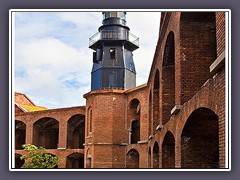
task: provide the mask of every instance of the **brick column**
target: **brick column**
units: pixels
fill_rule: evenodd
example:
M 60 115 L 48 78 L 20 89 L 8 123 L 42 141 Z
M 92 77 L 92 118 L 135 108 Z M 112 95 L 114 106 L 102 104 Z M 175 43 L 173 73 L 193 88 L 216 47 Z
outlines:
M 178 133 L 175 141 L 175 168 L 181 168 L 181 135 L 178 135 Z
M 163 151 L 162 153 L 163 149 L 163 143 L 162 143 L 158 141 L 159 143 L 159 168 L 162 168 L 163 166 L 163 160 L 162 155 Z
M 139 164 L 139 168 L 148 168 L 148 148 L 147 144 L 143 144 L 145 145 L 140 145 L 140 146 L 142 150 L 143 151 L 138 152 L 140 153 Z
M 67 145 L 67 122 L 65 121 L 58 121 L 60 122 L 59 125 L 59 139 L 58 148 L 62 148 L 66 149 Z
M 61 156 L 63 157 L 59 158 L 58 168 L 66 168 L 66 156 Z
M 31 123 L 26 123 L 26 136 L 25 143 L 28 144 L 33 144 L 33 124 L 32 123 L 30 124 Z

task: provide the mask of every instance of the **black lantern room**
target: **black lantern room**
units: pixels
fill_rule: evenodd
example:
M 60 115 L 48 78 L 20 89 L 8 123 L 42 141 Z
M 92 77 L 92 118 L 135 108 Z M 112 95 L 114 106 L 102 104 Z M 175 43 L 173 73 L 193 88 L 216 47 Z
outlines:
M 91 74 L 91 90 L 110 89 L 123 89 L 123 90 L 135 87 L 136 85 L 136 72 L 134 63 L 133 58 L 133 51 L 139 47 L 139 38 L 138 38 L 129 32 L 130 28 L 126 26 L 126 12 L 103 12 L 103 19 L 102 26 L 99 27 L 98 32 L 89 39 L 89 47 L 94 50 L 93 55 L 93 66 Z

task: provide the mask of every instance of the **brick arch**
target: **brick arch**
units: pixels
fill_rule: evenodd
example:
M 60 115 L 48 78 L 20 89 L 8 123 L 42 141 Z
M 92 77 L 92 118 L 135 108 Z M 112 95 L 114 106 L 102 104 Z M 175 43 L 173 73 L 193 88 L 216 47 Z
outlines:
M 171 131 L 167 131 L 164 135 L 163 138 L 164 136 L 163 140 L 162 145 L 162 168 L 175 168 L 175 139 L 174 135 Z
M 148 168 L 151 168 L 151 163 L 152 165 L 151 160 L 151 155 L 152 157 L 151 153 L 152 155 L 151 148 L 149 145 L 148 150 Z
M 219 136 L 218 115 L 214 111 L 209 108 L 203 107 L 199 107 L 192 111 L 187 119 L 182 130 L 181 137 L 181 167 L 184 168 L 219 168 Z
M 210 109 L 215 112 L 211 106 L 210 105 L 210 100 L 208 99 L 203 99 L 200 97 L 196 98 L 194 98 L 189 101 L 188 103 L 189 105 L 183 108 L 181 112 L 182 115 L 181 120 L 182 121 L 178 121 L 176 127 L 176 136 L 181 136 L 181 134 L 186 123 L 188 119 L 188 118 L 196 109 L 201 108 L 205 108 Z M 203 92 L 206 93 L 208 92 Z
M 84 168 L 84 154 L 80 153 L 73 153 L 69 154 L 66 158 L 66 168 L 79 169 Z
M 171 115 L 171 111 L 175 104 L 175 44 L 174 35 L 173 31 L 170 31 L 167 36 L 167 37 L 164 49 L 163 59 L 162 66 L 161 71 L 162 69 L 161 84 L 161 90 L 162 88 L 161 95 L 161 105 L 160 109 L 161 114 L 160 119 L 161 119 L 160 124 L 165 125 L 169 120 Z
M 128 113 L 127 118 L 128 116 L 128 122 L 130 122 L 131 136 L 131 144 L 136 144 L 139 140 L 140 142 L 140 129 L 141 113 L 141 105 L 140 101 L 136 98 L 135 98 L 131 100 L 128 105 Z
M 160 120 L 159 104 L 160 98 L 159 98 L 160 82 L 160 74 L 158 69 L 157 69 L 154 76 L 153 87 L 153 98 L 152 96 L 153 100 L 153 134 L 157 133 L 156 132 L 156 129 L 159 124 Z
M 67 122 L 67 148 L 70 149 L 79 149 L 79 148 L 83 149 L 84 147 L 83 145 L 85 141 L 85 115 L 81 114 L 74 114 Z
M 140 155 L 138 151 L 135 149 L 133 148 L 129 150 L 126 155 L 126 168 L 139 168 L 139 163 Z
M 159 144 L 156 140 L 153 145 L 153 152 L 152 150 L 153 154 L 152 153 L 153 156 L 153 168 L 159 168 Z
M 91 148 L 89 146 L 86 151 L 86 157 L 91 157 L 92 155 Z
M 22 122 L 24 121 L 19 120 L 15 120 L 15 148 L 16 150 L 23 149 L 22 145 L 26 143 L 26 123 Z
M 58 152 L 54 150 L 50 150 L 46 149 L 45 151 L 46 153 L 51 155 L 54 156 L 58 157 Z
M 33 144 L 37 146 L 41 146 L 47 149 L 55 149 L 58 147 L 59 131 L 59 121 L 56 120 L 56 119 L 48 117 L 44 117 L 36 121 L 35 122 L 33 125 Z
M 179 20 L 180 28 L 180 55 L 181 53 L 180 66 L 181 71 L 180 76 L 181 76 L 180 85 L 181 89 L 180 98 L 180 103 L 183 104 L 189 100 L 192 97 L 199 91 L 201 87 L 211 76 L 209 69 L 210 66 L 216 58 L 216 29 L 215 12 L 182 12 L 180 15 L 180 22 Z

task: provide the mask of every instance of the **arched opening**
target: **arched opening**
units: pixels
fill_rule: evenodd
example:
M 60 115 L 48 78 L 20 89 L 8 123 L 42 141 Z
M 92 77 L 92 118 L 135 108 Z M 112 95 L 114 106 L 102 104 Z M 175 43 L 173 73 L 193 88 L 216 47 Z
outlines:
M 151 148 L 149 146 L 148 155 L 148 167 L 151 168 Z
M 24 122 L 16 120 L 15 123 L 15 148 L 16 150 L 23 149 L 22 145 L 25 144 L 26 134 L 26 124 Z
M 67 157 L 66 168 L 71 168 L 75 169 L 84 168 L 84 155 L 80 153 L 73 153 L 68 156 Z
M 175 168 L 175 139 L 172 133 L 168 131 L 165 136 L 164 139 L 162 146 L 162 168 Z
M 127 153 L 126 157 L 127 155 L 126 160 L 126 168 L 139 168 L 139 154 L 137 150 L 133 149 L 132 149 Z
M 207 108 L 199 108 L 193 111 L 187 120 L 181 135 L 181 168 L 217 168 L 219 160 L 219 143 L 218 116 L 211 110 Z
M 131 140 L 132 145 L 133 144 L 137 143 L 140 139 L 140 124 L 139 120 L 136 120 L 132 121 L 132 125 Z
M 161 117 L 162 121 L 162 125 L 165 125 L 169 120 L 171 115 L 171 111 L 172 109 L 175 105 L 175 50 L 174 37 L 174 33 L 171 31 L 168 35 L 167 40 L 165 46 L 164 54 L 163 58 L 162 71 L 162 115 Z
M 21 160 L 20 158 L 22 155 L 15 153 L 15 167 L 16 169 L 20 169 L 24 163 L 24 160 Z
M 42 118 L 34 123 L 33 126 L 33 144 L 37 146 L 41 146 L 47 149 L 55 149 L 58 147 L 59 131 L 59 122 L 53 118 L 45 117 L 46 118 Z
M 160 115 L 159 110 L 159 70 L 157 70 L 155 74 L 154 81 L 153 97 L 153 134 L 155 134 L 157 126 L 159 125 L 159 120 L 160 122 L 159 117 L 160 119 L 159 113 Z
M 159 146 L 157 142 L 154 143 L 153 152 L 153 168 L 159 168 Z
M 92 168 L 92 158 L 90 149 L 88 148 L 86 152 L 86 160 L 85 167 L 88 168 Z
M 141 108 L 140 103 L 138 99 L 134 99 L 132 100 L 131 101 L 129 105 L 128 116 L 128 117 L 131 123 L 131 144 L 134 144 L 138 142 L 139 140 L 140 142 L 140 114 Z
M 153 127 L 152 120 L 152 93 L 150 90 L 149 97 L 149 113 L 148 111 L 149 115 L 149 131 L 148 129 L 149 133 L 149 136 L 152 135 L 152 125 Z
M 85 141 L 85 116 L 80 114 L 78 114 L 73 116 L 68 120 L 67 133 L 67 148 L 70 149 L 83 149 L 84 147 L 83 145 Z
M 181 91 L 180 100 L 182 104 L 192 98 L 201 87 L 211 76 L 209 69 L 210 65 L 215 61 L 216 57 L 216 31 L 215 12 L 182 12 L 180 19 L 180 51 L 181 57 L 180 61 L 181 65 L 181 78 L 180 82 Z

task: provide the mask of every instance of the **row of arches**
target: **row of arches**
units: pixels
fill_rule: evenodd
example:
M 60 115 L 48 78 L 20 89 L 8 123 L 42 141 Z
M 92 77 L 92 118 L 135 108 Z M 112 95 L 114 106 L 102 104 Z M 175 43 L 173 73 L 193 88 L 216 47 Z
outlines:
M 71 154 L 66 157 L 66 167 L 63 168 L 73 168 L 77 169 L 84 168 L 84 154 L 80 153 L 73 153 Z M 15 168 L 19 169 L 19 167 L 20 169 L 25 162 L 25 161 L 20 159 L 21 155 L 16 153 L 15 154 Z M 53 167 L 56 168 L 58 168 L 58 166 Z M 54 154 L 53 156 L 55 156 Z
M 59 121 L 53 118 L 49 117 L 45 117 L 36 121 L 33 125 L 33 136 L 32 143 L 37 146 L 41 146 L 47 149 L 54 149 L 58 148 L 59 140 L 59 136 L 63 135 L 59 132 Z M 81 114 L 77 114 L 73 116 L 67 121 L 67 130 L 65 130 L 67 133 L 67 148 L 70 149 L 83 149 L 84 147 L 83 145 L 85 141 L 85 116 Z M 26 143 L 26 124 L 20 120 L 16 120 L 15 123 L 15 149 L 22 149 L 22 145 Z
M 179 21 L 180 26 L 178 30 L 174 29 L 170 30 L 167 35 L 163 48 L 163 53 L 158 56 L 159 66 L 155 70 L 153 74 L 153 82 L 149 92 L 149 135 L 154 135 L 156 132 L 157 125 L 163 126 L 170 120 L 171 114 L 171 110 L 177 105 L 181 105 L 189 100 L 199 91 L 201 87 L 211 76 L 209 69 L 210 65 L 215 61 L 217 56 L 216 41 L 216 20 L 214 12 L 182 12 Z
M 179 138 L 174 136 L 172 132 L 168 131 L 164 135 L 162 143 L 155 141 L 152 146 L 148 150 L 148 168 L 176 168 L 176 157 L 180 155 L 181 165 L 180 163 L 181 168 L 219 168 L 219 139 L 218 120 L 218 116 L 210 109 L 201 107 L 192 112 L 185 123 L 182 131 Z M 126 168 L 139 168 L 140 166 L 139 161 L 141 153 L 134 149 L 130 149 L 126 155 Z M 176 148 L 176 144 L 180 144 L 180 149 Z

